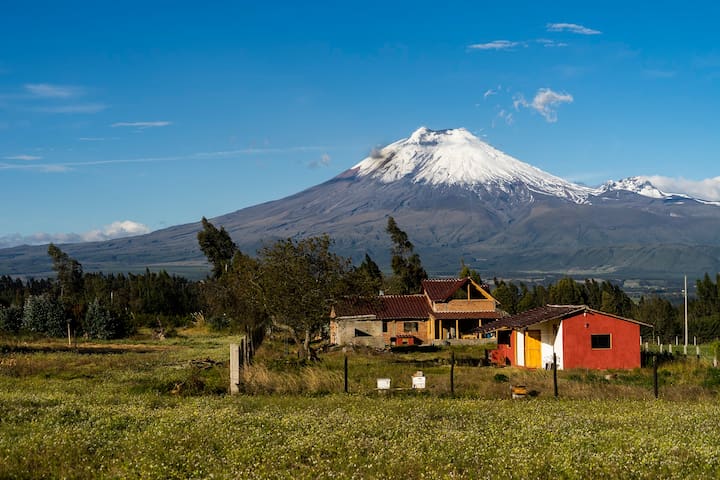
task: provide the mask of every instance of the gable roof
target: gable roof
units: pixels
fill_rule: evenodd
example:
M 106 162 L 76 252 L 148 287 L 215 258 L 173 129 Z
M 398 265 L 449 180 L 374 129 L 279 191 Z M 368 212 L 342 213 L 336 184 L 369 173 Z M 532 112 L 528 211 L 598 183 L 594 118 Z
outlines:
M 422 286 L 424 291 L 431 301 L 437 302 L 438 301 L 444 301 L 451 297 L 459 289 L 466 285 L 469 279 L 465 278 L 466 279 L 432 279 L 422 280 Z
M 422 283 L 423 290 L 430 300 L 434 302 L 443 302 L 449 299 L 461 288 L 465 287 L 468 283 L 472 283 L 481 293 L 489 299 L 493 298 L 486 290 L 484 287 L 477 284 L 470 278 L 466 276 L 466 278 L 432 279 L 423 280 Z
M 425 295 L 419 294 L 414 295 L 384 295 L 372 298 L 362 298 L 346 299 L 334 307 L 335 317 L 347 317 L 369 315 L 373 315 L 380 320 L 405 319 L 427 319 L 431 311 L 430 306 Z
M 621 320 L 645 326 L 652 326 L 645 323 L 592 309 L 584 305 L 545 305 L 547 306 L 535 308 L 515 315 L 502 318 L 496 321 L 475 329 L 475 331 L 482 333 L 493 331 L 505 328 L 514 329 L 522 328 L 539 323 L 557 319 L 563 319 L 571 317 L 581 312 L 591 312 L 612 317 Z

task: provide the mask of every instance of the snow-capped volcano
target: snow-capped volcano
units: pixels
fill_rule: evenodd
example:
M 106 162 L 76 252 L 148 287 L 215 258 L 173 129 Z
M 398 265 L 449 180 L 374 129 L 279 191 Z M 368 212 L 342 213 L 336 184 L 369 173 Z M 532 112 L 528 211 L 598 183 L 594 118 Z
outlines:
M 637 177 L 630 177 L 617 181 L 609 181 L 600 187 L 599 192 L 601 194 L 610 191 L 619 191 L 617 190 L 632 192 L 646 197 L 660 199 L 672 197 L 672 195 L 661 191 L 645 178 L 635 176 Z
M 532 192 L 563 198 L 576 203 L 587 203 L 588 196 L 597 190 L 569 182 L 516 159 L 482 141 L 463 128 L 434 131 L 423 127 L 414 132 L 410 137 L 393 143 L 377 151 L 354 166 L 352 170 L 359 176 L 368 176 L 384 183 L 407 179 L 414 183 L 422 183 L 434 186 L 453 185 L 468 187 L 474 190 L 478 187 L 496 189 L 506 192 L 510 191 L 518 184 L 523 184 Z

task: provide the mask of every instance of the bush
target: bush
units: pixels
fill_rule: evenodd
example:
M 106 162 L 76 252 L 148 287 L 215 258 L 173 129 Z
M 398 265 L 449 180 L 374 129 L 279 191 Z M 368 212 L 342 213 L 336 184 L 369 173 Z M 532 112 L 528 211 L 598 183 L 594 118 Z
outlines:
M 23 313 L 21 307 L 13 305 L 6 307 L 0 307 L 0 331 L 11 333 L 16 333 L 20 330 L 22 323 L 22 317 Z
M 21 328 L 29 332 L 45 334 L 54 337 L 61 337 L 65 335 L 67 324 L 62 306 L 57 301 L 47 294 L 33 295 L 27 298 L 23 311 L 22 323 Z
M 125 330 L 122 320 L 105 308 L 100 305 L 99 301 L 96 298 L 89 306 L 86 314 L 84 326 L 85 333 L 91 338 L 104 339 L 108 339 L 119 338 L 124 334 Z

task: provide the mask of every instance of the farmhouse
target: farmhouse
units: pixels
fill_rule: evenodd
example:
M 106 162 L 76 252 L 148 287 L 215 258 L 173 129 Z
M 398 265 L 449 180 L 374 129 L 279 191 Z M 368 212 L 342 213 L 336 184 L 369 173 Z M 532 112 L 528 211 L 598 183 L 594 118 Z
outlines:
M 640 327 L 649 325 L 630 319 L 598 311 L 583 305 L 548 305 L 503 318 L 478 328 L 477 333 L 495 332 L 499 346 L 491 354 L 491 359 L 494 363 L 535 368 L 551 367 L 555 353 L 558 369 L 584 368 L 599 369 L 628 369 L 640 367 Z
M 379 347 L 399 345 L 417 345 L 450 340 L 477 339 L 481 335 L 475 330 L 488 322 L 500 318 L 503 313 L 498 307 L 498 302 L 488 293 L 487 288 L 478 284 L 469 278 L 457 279 L 435 279 L 422 281 L 423 293 L 412 295 L 380 295 L 376 297 L 347 300 L 334 307 L 331 313 L 330 340 L 332 344 L 349 344 Z

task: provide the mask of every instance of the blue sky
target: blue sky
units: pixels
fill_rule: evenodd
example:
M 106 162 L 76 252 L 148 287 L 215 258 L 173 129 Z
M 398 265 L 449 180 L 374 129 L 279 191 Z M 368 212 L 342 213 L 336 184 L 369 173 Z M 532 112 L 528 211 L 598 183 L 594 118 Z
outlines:
M 0 9 L 0 247 L 20 243 L 101 239 L 195 221 L 285 196 L 327 180 L 360 161 L 375 147 L 406 137 L 421 125 L 436 129 L 464 127 L 512 156 L 563 178 L 592 185 L 636 175 L 651 176 L 660 188 L 720 200 L 718 113 L 720 105 L 720 6 L 714 3 L 672 2 L 387 2 L 205 2 L 200 9 L 195 2 L 37 2 L 5 2 Z

